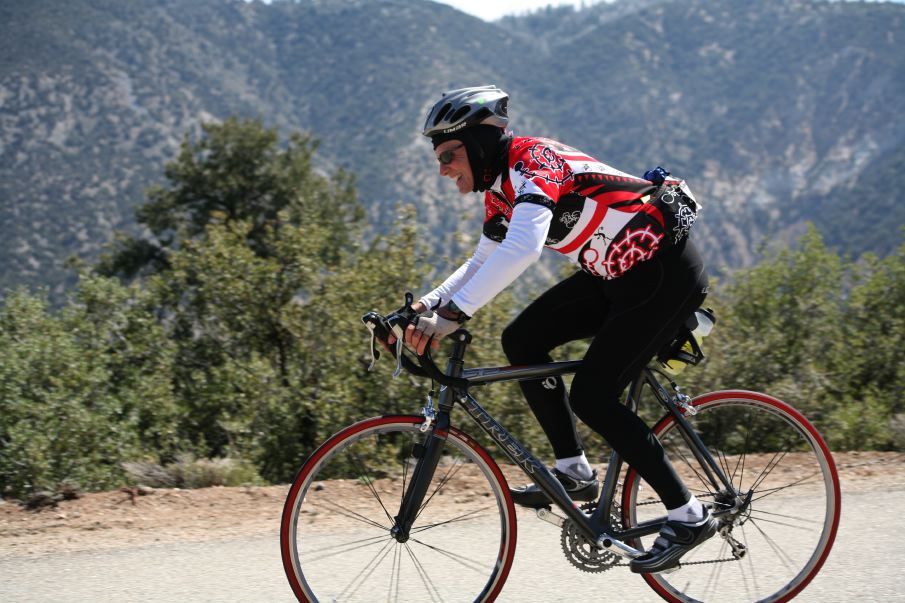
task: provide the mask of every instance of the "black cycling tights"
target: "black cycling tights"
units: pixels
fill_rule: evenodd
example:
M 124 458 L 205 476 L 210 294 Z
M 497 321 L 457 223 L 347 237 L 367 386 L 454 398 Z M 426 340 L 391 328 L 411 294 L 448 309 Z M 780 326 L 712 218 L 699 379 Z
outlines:
M 552 362 L 550 351 L 566 342 L 593 337 L 581 367 L 574 377 L 568 397 L 561 378 L 520 382 L 524 395 L 551 443 L 557 459 L 580 455 L 582 450 L 570 409 L 591 428 L 602 436 L 655 490 L 669 509 L 680 507 L 690 499 L 689 492 L 677 474 L 648 426 L 621 402 L 622 391 L 659 350 L 663 347 L 706 296 L 707 276 L 698 252 L 690 242 L 660 253 L 614 280 L 605 280 L 580 271 L 556 285 L 530 304 L 503 332 L 502 342 L 505 353 L 512 365 Z

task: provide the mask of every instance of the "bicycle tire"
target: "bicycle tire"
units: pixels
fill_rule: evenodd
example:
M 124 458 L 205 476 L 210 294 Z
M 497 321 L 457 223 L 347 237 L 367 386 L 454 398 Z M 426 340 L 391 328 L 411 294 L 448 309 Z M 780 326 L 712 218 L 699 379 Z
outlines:
M 719 524 L 726 529 L 687 554 L 675 573 L 642 575 L 650 587 L 664 599 L 671 602 L 749 600 L 779 603 L 793 599 L 817 575 L 832 547 L 840 520 L 841 499 L 838 475 L 831 453 L 821 435 L 806 418 L 788 404 L 764 394 L 740 390 L 714 392 L 698 397 L 691 402 L 697 414 L 684 413 L 740 492 L 751 492 L 749 510 L 736 516 L 730 524 L 728 515 Z M 627 469 L 622 496 L 624 526 L 633 526 L 643 519 L 651 519 L 649 507 L 662 516 L 664 506 L 633 468 Z M 652 428 L 681 474 L 685 465 L 692 467 L 689 454 L 673 417 L 668 414 Z M 729 502 L 713 490 L 700 475 L 691 471 L 686 483 L 699 499 L 717 509 Z M 736 558 L 730 538 L 746 546 L 744 557 Z M 656 535 L 632 541 L 635 548 L 647 548 Z
M 448 430 L 444 454 L 406 543 L 399 543 L 391 536 L 390 529 L 421 442 L 431 433 L 421 433 L 422 416 L 397 415 L 371 418 L 349 426 L 331 437 L 308 458 L 291 486 L 284 507 L 281 525 L 281 552 L 286 575 L 298 601 L 416 601 L 441 600 L 494 601 L 504 585 L 514 557 L 517 533 L 515 508 L 501 470 L 486 451 L 468 435 L 454 427 Z

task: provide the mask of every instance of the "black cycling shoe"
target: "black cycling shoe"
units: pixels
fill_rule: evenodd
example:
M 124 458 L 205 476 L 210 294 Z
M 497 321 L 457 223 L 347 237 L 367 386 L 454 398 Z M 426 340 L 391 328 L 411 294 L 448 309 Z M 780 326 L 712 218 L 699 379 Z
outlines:
M 597 471 L 593 470 L 591 478 L 585 480 L 573 478 L 555 468 L 551 471 L 564 487 L 570 498 L 574 501 L 587 501 L 596 500 L 598 493 Z M 535 509 L 550 506 L 552 502 L 545 493 L 540 490 L 537 485 L 533 484 L 510 490 L 513 502 L 521 506 Z
M 709 509 L 705 508 L 705 518 L 698 523 L 692 524 L 675 521 L 667 521 L 661 529 L 659 535 L 651 547 L 645 554 L 631 560 L 630 565 L 631 571 L 637 573 L 657 573 L 672 569 L 679 565 L 680 558 L 685 554 L 717 533 L 718 523 L 711 515 Z

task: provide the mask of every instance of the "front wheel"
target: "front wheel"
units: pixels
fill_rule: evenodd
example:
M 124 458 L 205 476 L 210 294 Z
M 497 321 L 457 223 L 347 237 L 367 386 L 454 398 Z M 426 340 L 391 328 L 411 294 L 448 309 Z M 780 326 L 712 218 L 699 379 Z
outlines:
M 669 601 L 788 601 L 801 591 L 819 571 L 832 547 L 840 517 L 840 486 L 834 461 L 822 437 L 804 417 L 789 405 L 766 395 L 744 391 L 722 391 L 701 396 L 692 401 L 697 414 L 684 414 L 732 483 L 734 492 L 714 487 L 698 463 L 671 414 L 660 420 L 653 429 L 689 490 L 715 513 L 720 525 L 718 534 L 684 556 L 679 569 L 669 574 L 644 574 L 645 581 L 663 598 Z M 623 489 L 623 519 L 627 528 L 662 516 L 665 508 L 653 490 L 630 468 Z M 648 548 L 656 535 L 634 541 L 637 548 Z
M 422 416 L 386 416 L 365 420 L 338 432 L 308 458 L 292 485 L 284 507 L 281 526 L 281 546 L 284 569 L 298 601 L 412 601 L 494 601 L 502 588 L 512 563 L 516 540 L 516 515 L 504 476 L 489 454 L 465 433 L 451 427 L 437 469 L 406 542 L 398 542 L 390 532 L 415 466 L 432 431 L 421 432 Z

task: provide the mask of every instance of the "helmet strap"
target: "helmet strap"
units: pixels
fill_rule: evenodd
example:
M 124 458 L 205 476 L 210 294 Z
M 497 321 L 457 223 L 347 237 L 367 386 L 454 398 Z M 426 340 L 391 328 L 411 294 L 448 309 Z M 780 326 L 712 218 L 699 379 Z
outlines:
M 479 125 L 468 129 L 468 135 L 462 139 L 466 147 L 473 178 L 473 192 L 485 191 L 493 185 L 500 173 L 505 159 L 501 153 L 501 147 L 507 146 L 509 138 L 502 128 L 486 125 Z
M 511 138 L 502 128 L 482 124 L 453 133 L 433 136 L 431 140 L 434 148 L 449 140 L 460 140 L 465 146 L 473 178 L 473 192 L 485 191 L 491 187 L 499 175 L 506 160 L 506 155 L 505 151 Z

